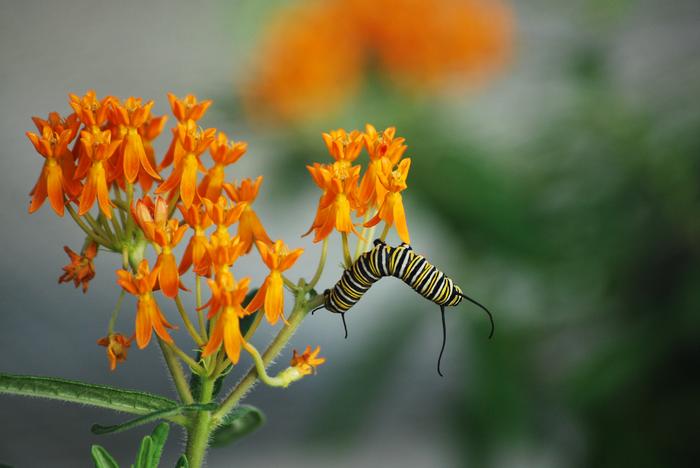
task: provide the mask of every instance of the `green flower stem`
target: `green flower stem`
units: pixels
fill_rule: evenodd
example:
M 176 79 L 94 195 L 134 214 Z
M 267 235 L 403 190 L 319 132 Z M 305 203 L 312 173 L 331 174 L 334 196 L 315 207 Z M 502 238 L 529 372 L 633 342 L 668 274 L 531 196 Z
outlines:
M 201 468 L 205 455 L 209 440 L 210 433 L 212 429 L 211 424 L 210 425 L 212 416 L 210 411 L 199 411 L 195 414 L 193 426 L 188 431 L 186 453 L 190 468 Z M 200 400 L 199 402 L 204 404 L 211 402 L 215 378 L 203 376 L 201 379 Z
M 262 357 L 263 363 L 266 368 L 272 361 L 282 350 L 294 334 L 300 324 L 309 312 L 309 311 L 323 303 L 323 295 L 318 295 L 307 301 L 305 297 L 306 291 L 299 291 L 296 296 L 294 308 L 288 320 L 288 324 L 282 329 L 270 344 Z M 243 396 L 247 393 L 257 380 L 258 375 L 254 365 L 225 399 L 217 410 L 212 414 L 212 422 L 216 424 L 220 423 L 224 418 L 238 403 Z
M 347 233 L 343 232 L 342 235 L 342 244 L 345 267 L 348 268 L 352 265 L 352 259 L 350 255 L 349 245 L 348 241 L 348 237 Z
M 165 343 L 169 348 L 171 350 L 191 368 L 191 370 L 199 375 L 203 375 L 206 374 L 206 370 L 200 365 L 192 358 L 176 345 L 173 343 Z
M 317 268 L 315 273 L 313 277 L 308 285 L 309 290 L 313 289 L 320 279 L 320 278 L 325 266 L 327 256 L 328 244 L 328 238 L 326 237 L 323 241 L 321 254 Z
M 100 224 L 90 213 L 85 213 L 84 217 L 88 222 L 94 231 L 95 232 L 102 237 L 109 240 L 111 246 L 115 245 L 114 244 L 114 238 L 111 232 L 106 232 Z
M 110 320 L 108 326 L 108 334 L 112 334 L 114 332 L 114 328 L 116 324 L 116 321 L 120 311 L 123 300 L 125 296 L 125 290 L 122 288 L 114 308 L 112 312 Z
M 190 404 L 195 403 L 191 393 L 189 385 L 185 377 L 182 369 L 173 351 L 163 340 L 158 337 L 158 342 L 169 371 L 171 375 L 180 399 L 185 404 Z
M 392 226 L 388 223 L 386 223 L 382 232 L 380 238 L 382 241 L 385 241 L 391 227 Z
M 190 320 L 179 295 L 178 294 L 174 299 L 178 310 L 181 316 L 185 326 L 193 339 L 196 343 L 200 347 L 204 345 L 205 341 L 201 337 Z
M 95 242 L 111 249 L 112 246 L 110 241 L 100 236 L 84 223 L 75 210 L 70 204 L 66 204 L 66 208 L 73 219 L 76 223 L 85 233 L 88 236 Z
M 126 193 L 127 197 L 126 206 L 126 213 L 127 217 L 126 224 L 125 228 L 127 241 L 131 241 L 132 236 L 135 222 L 131 213 L 131 207 L 133 203 L 134 189 L 133 184 L 129 182 L 126 182 Z
M 205 313 L 202 309 L 202 296 L 201 277 L 197 273 L 195 283 L 196 306 L 198 317 L 198 321 L 200 329 L 200 335 L 205 342 L 208 341 L 208 335 L 206 326 Z

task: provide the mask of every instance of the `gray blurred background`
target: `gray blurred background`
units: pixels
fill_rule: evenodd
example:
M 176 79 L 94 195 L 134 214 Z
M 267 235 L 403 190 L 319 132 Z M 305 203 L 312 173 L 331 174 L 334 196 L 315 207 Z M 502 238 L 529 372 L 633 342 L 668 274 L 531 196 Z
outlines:
M 61 247 L 81 248 L 81 235 L 69 219 L 58 219 L 47 205 L 30 217 L 27 198 L 42 164 L 23 132 L 34 129 L 30 117 L 56 111 L 68 114 L 67 92 L 154 98 L 156 115 L 168 113 L 166 91 L 216 101 L 202 123 L 249 142 L 249 152 L 235 167 L 235 178 L 266 176 L 256 207 L 270 235 L 307 251 L 289 276 L 311 275 L 320 249 L 300 237 L 312 221 L 318 194 L 303 166 L 324 156 L 320 132 L 336 127 L 361 128 L 366 121 L 398 125 L 415 163 L 405 198 L 413 244 L 496 313 L 497 335 L 490 343 L 483 315 L 467 305 L 450 312 L 442 380 L 434 372 L 441 336 L 438 311 L 398 282 L 387 281 L 370 291 L 348 318 L 349 339 L 345 342 L 339 318 L 323 312 L 307 319 L 291 346 L 320 345 L 327 361 L 318 374 L 284 390 L 259 387 L 245 400 L 267 414 L 267 425 L 246 439 L 225 449 L 211 449 L 208 466 L 390 466 L 578 467 L 585 466 L 690 466 L 698 412 L 698 277 L 698 159 L 700 7 L 696 1 L 512 1 L 516 27 L 514 59 L 506 71 L 482 89 L 456 99 L 436 97 L 434 103 L 406 116 L 405 109 L 366 107 L 325 119 L 309 138 L 284 127 L 271 131 L 241 113 L 236 86 L 245 78 L 261 29 L 282 2 L 77 1 L 0 1 L 0 133 L 3 143 L 0 161 L 0 244 L 4 249 L 0 281 L 0 372 L 56 376 L 174 395 L 156 346 L 130 350 L 128 361 L 112 373 L 97 339 L 105 334 L 109 314 L 118 295 L 114 274 L 118 259 L 105 254 L 97 257 L 97 275 L 87 295 L 56 281 L 67 259 Z M 0 462 L 19 467 L 90 467 L 89 444 L 101 443 L 125 465 L 131 462 L 146 428 L 109 436 L 92 436 L 90 425 L 120 422 L 124 415 L 67 404 L 0 396 Z M 338 240 L 320 285 L 329 286 L 340 276 Z M 162 466 L 173 466 L 183 437 L 174 428 Z M 259 282 L 266 273 L 251 255 L 240 266 Z M 121 313 L 119 329 L 131 332 L 133 300 Z M 261 347 L 272 336 L 268 326 L 254 339 Z M 433 126 L 442 128 L 443 136 L 431 141 Z M 444 173 L 435 172 L 436 161 L 445 162 Z M 659 434 L 675 430 L 675 442 Z M 161 155 L 168 136 L 159 140 Z

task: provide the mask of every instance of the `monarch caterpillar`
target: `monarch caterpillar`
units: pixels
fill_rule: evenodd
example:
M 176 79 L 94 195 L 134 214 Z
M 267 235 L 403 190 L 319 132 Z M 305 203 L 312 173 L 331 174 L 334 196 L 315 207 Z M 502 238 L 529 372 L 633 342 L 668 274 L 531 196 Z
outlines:
M 425 257 L 414 252 L 410 245 L 403 243 L 395 248 L 376 238 L 373 248 L 363 254 L 348 268 L 344 272 L 341 278 L 333 288 L 324 291 L 324 304 L 316 309 L 325 308 L 331 312 L 340 313 L 345 327 L 345 337 L 348 338 L 344 315 L 376 281 L 386 276 L 393 276 L 400 279 L 420 295 L 440 306 L 443 332 L 443 341 L 437 365 L 438 373 L 441 377 L 440 364 L 446 343 L 445 306 L 455 306 L 465 299 L 483 309 L 488 315 L 491 324 L 490 339 L 494 332 L 493 317 L 487 308 L 475 300 L 465 295 L 459 286 L 455 285 L 454 281 L 429 262 Z

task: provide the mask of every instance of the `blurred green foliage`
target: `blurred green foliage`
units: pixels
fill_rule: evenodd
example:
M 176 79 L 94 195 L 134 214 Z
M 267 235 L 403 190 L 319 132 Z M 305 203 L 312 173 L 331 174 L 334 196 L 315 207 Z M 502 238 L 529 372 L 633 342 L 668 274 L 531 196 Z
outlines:
M 498 263 L 526 273 L 540 295 L 506 303 L 478 292 L 479 298 L 497 309 L 497 334 L 492 343 L 468 339 L 463 358 L 471 372 L 442 404 L 456 450 L 469 466 L 496 466 L 503 450 L 521 443 L 537 452 L 554 453 L 566 466 L 635 467 L 689 466 L 698 453 L 695 428 L 700 417 L 700 379 L 694 371 L 700 361 L 699 281 L 700 273 L 700 116 L 699 109 L 655 110 L 626 102 L 610 82 L 605 49 L 585 46 L 572 54 L 570 77 L 577 94 L 571 105 L 541 125 L 540 133 L 532 136 L 515 157 L 447 133 L 434 116 L 441 112 L 424 99 L 405 100 L 376 79 L 356 106 L 377 125 L 395 124 L 407 139 L 414 164 L 409 178 L 410 192 L 435 214 L 460 243 L 448 246 L 458 258 L 469 258 L 469 270 L 453 273 L 458 278 L 489 270 L 490 291 L 500 290 Z M 355 385 L 340 382 L 319 405 L 315 437 L 346 442 L 363 429 L 363 418 L 377 402 L 366 394 L 358 395 L 356 382 L 373 382 L 363 388 L 379 386 L 400 345 L 408 346 L 409 329 L 394 329 L 347 365 Z M 292 181 L 305 177 L 303 163 L 325 159 L 318 137 L 297 129 L 281 146 L 288 149 L 281 171 Z M 460 332 L 467 337 L 484 331 L 471 320 Z M 382 368 L 370 364 L 378 352 L 387 357 Z

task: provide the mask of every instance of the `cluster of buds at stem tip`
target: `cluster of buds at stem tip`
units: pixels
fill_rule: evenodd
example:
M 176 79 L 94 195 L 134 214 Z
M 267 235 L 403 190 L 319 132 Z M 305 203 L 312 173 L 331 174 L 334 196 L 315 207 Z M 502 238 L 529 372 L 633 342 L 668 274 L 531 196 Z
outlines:
M 214 128 L 201 128 L 198 123 L 212 103 L 189 95 L 183 98 L 167 94 L 175 121 L 168 148 L 161 160 L 154 150 L 154 141 L 164 130 L 168 117 L 152 115 L 154 102 L 135 97 L 122 100 L 114 96 L 98 98 L 93 90 L 82 96 L 70 94 L 69 104 L 73 112 L 65 118 L 52 111 L 46 119 L 33 117 L 37 130 L 26 134 L 44 161 L 39 178 L 30 194 L 29 213 L 39 210 L 48 197 L 52 210 L 61 217 L 67 210 L 84 235 L 84 244 L 79 253 L 65 247 L 70 260 L 58 282 L 72 282 L 86 293 L 95 273 L 94 260 L 99 250 L 116 254 L 116 282 L 122 290 L 110 320 L 106 335 L 97 342 L 106 348 L 111 370 L 125 360 L 133 339 L 140 350 L 148 346 L 155 334 L 162 345 L 170 348 L 195 371 L 239 362 L 242 349 L 253 349 L 248 341 L 253 330 L 243 333 L 240 320 L 253 313 L 266 318 L 271 325 L 286 321 L 283 272 L 292 268 L 304 250 L 288 248 L 283 241 L 270 238 L 253 206 L 264 178 L 227 179 L 227 171 L 248 152 L 247 142 L 230 140 L 226 134 Z M 162 301 L 172 301 L 201 355 L 199 363 L 182 351 L 169 330 L 177 328 L 174 318 L 168 318 Z M 237 260 L 254 251 L 270 272 L 259 287 L 252 287 L 251 279 L 237 272 Z M 131 337 L 114 330 L 124 297 L 130 295 L 137 299 Z M 316 352 L 294 357 L 295 381 L 323 361 Z M 196 306 L 187 311 L 181 295 L 193 295 Z M 186 289 L 184 279 L 188 274 L 195 279 L 196 292 Z M 203 305 L 201 286 L 206 284 L 211 295 Z M 175 249 L 182 243 L 186 247 L 180 257 Z M 154 262 L 149 261 L 148 249 L 152 250 Z

